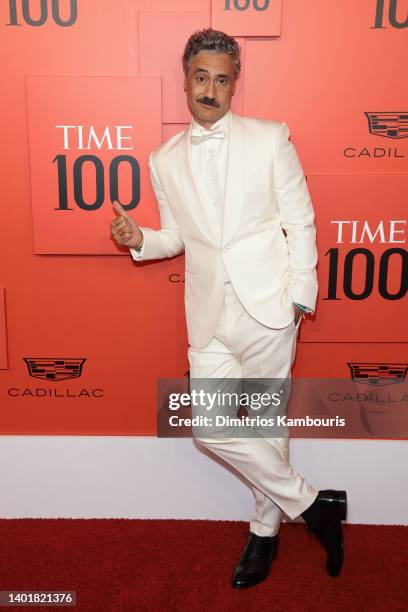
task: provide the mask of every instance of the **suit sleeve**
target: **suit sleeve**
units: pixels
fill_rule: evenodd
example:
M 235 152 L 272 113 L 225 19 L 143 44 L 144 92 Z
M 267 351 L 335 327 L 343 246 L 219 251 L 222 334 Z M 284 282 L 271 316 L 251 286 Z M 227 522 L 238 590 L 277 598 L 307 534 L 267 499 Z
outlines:
M 166 196 L 154 167 L 151 153 L 149 160 L 149 164 L 151 182 L 154 190 L 157 203 L 159 207 L 160 219 L 160 230 L 155 230 L 148 227 L 140 227 L 143 235 L 143 244 L 140 251 L 130 247 L 132 258 L 136 261 L 166 258 L 174 256 L 184 252 L 184 243 L 177 225 L 168 203 Z
M 316 236 L 313 206 L 302 167 L 294 146 L 289 139 L 290 132 L 286 123 L 282 122 L 279 127 L 276 142 L 273 176 L 278 208 L 281 216 L 281 226 L 285 230 L 291 274 L 288 289 L 293 302 L 301 304 L 314 312 L 318 289 L 316 270 L 317 259 Z

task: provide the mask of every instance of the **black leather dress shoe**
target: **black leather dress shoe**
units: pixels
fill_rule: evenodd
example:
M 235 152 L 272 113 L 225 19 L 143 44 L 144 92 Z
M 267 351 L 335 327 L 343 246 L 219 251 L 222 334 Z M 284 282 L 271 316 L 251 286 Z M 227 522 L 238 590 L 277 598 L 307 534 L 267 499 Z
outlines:
M 276 558 L 278 550 L 278 536 L 267 537 L 265 536 L 258 536 L 250 531 L 248 541 L 234 571 L 232 579 L 232 586 L 235 588 L 247 588 L 255 585 L 267 578 L 273 559 Z
M 326 568 L 329 575 L 335 577 L 339 575 L 343 566 L 344 554 L 342 527 L 341 521 L 345 520 L 347 512 L 347 496 L 346 491 L 323 490 L 318 493 L 317 498 L 313 503 L 302 515 L 310 530 L 316 536 L 326 549 L 327 553 L 327 557 Z

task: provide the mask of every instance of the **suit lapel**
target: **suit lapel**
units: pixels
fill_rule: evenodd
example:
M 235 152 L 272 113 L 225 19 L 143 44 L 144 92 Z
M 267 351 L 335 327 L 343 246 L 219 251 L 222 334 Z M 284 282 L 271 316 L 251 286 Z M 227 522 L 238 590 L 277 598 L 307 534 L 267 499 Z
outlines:
M 243 208 L 245 183 L 245 167 L 246 169 L 245 157 L 246 153 L 244 123 L 243 119 L 238 115 L 231 112 L 229 130 L 229 141 L 228 162 L 224 203 L 223 231 L 222 236 L 222 245 L 225 246 L 231 239 L 237 230 L 239 225 Z
M 241 117 L 231 112 L 229 127 L 229 143 L 227 171 L 224 201 L 224 209 L 222 241 L 224 247 L 231 239 L 238 228 L 243 208 L 245 181 L 245 142 L 244 123 Z M 192 126 L 190 122 L 190 125 L 178 142 L 177 150 L 178 170 L 186 206 L 189 210 L 201 234 L 212 244 L 218 244 L 215 228 L 211 225 L 199 187 L 193 172 L 191 160 L 191 132 Z
M 177 153 L 179 174 L 186 206 L 190 211 L 199 231 L 206 239 L 212 243 L 216 242 L 215 230 L 211 225 L 205 209 L 205 203 L 202 199 L 198 184 L 193 172 L 191 160 L 191 134 L 192 124 L 178 142 Z

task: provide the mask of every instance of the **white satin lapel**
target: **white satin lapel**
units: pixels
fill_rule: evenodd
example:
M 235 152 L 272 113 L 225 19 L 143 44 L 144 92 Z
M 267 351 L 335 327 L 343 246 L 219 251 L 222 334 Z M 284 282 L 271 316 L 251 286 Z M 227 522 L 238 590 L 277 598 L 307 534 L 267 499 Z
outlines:
M 239 225 L 243 209 L 244 200 L 245 178 L 245 170 L 246 166 L 245 157 L 246 153 L 245 142 L 245 131 L 243 118 L 231 112 L 229 130 L 229 143 L 228 162 L 225 193 L 222 242 L 223 248 L 229 242 L 237 230 Z
M 212 243 L 216 243 L 216 237 L 215 230 L 211 225 L 205 210 L 205 204 L 202 199 L 198 185 L 194 176 L 191 160 L 191 131 L 192 127 L 190 123 L 190 126 L 179 141 L 177 148 L 178 169 L 186 205 L 190 211 L 198 229 L 205 238 Z

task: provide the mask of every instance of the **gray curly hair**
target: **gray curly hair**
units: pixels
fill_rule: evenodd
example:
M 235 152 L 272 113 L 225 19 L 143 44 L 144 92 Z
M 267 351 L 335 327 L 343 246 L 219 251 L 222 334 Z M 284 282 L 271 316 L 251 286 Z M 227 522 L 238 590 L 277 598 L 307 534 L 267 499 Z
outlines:
M 213 51 L 217 53 L 225 53 L 231 55 L 234 71 L 235 78 L 239 77 L 241 69 L 240 52 L 240 47 L 236 40 L 223 32 L 208 28 L 193 33 L 189 38 L 186 44 L 182 58 L 184 74 L 187 76 L 188 72 L 189 63 L 193 56 L 202 51 Z

